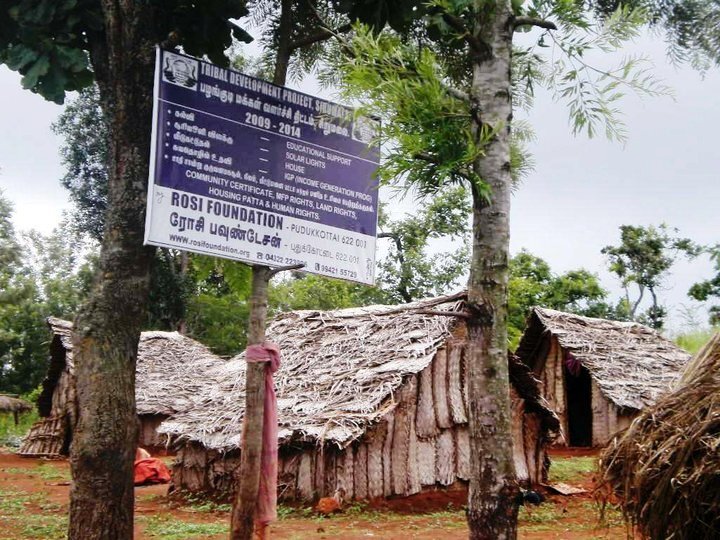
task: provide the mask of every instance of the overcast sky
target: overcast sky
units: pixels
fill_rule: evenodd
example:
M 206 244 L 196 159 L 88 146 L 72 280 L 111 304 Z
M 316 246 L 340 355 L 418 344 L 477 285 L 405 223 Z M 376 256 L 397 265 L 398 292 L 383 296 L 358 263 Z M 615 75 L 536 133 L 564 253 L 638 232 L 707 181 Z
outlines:
M 605 270 L 606 263 L 600 251 L 603 246 L 618 242 L 620 224 L 649 225 L 664 223 L 680 229 L 680 233 L 702 243 L 720 243 L 720 139 L 715 132 L 720 124 L 720 74 L 714 70 L 703 78 L 694 70 L 669 66 L 666 60 L 664 45 L 656 39 L 644 38 L 622 53 L 639 52 L 654 60 L 656 75 L 674 90 L 675 98 L 627 98 L 620 103 L 629 134 L 626 145 L 571 135 L 565 107 L 541 93 L 529 118 L 538 138 L 531 146 L 536 166 L 513 197 L 511 251 L 525 248 L 546 259 L 557 273 L 582 266 L 600 275 L 604 286 L 619 295 L 617 281 Z M 34 228 L 47 233 L 59 222 L 62 211 L 70 207 L 65 192 L 58 182 L 63 173 L 58 152 L 60 141 L 49 128 L 62 109 L 21 88 L 18 75 L 0 66 L 0 187 L 15 206 L 15 226 L 21 230 Z M 672 313 L 671 330 L 681 326 L 680 305 L 698 306 L 685 295 L 691 283 L 710 277 L 712 269 L 708 261 L 679 262 L 668 279 L 660 296 Z M 313 93 L 313 85 L 299 88 Z

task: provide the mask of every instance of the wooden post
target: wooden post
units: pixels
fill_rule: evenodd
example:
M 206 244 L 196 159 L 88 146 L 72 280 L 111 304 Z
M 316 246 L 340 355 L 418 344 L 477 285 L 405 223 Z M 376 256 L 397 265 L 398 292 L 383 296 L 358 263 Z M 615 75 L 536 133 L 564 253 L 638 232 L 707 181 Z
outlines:
M 247 363 L 246 380 L 246 402 L 241 443 L 241 462 L 239 470 L 240 483 L 231 516 L 231 540 L 251 540 L 254 528 L 253 520 L 259 486 L 262 449 L 262 427 L 264 416 L 264 391 L 265 363 Z M 259 344 L 265 340 L 265 323 L 267 312 L 268 284 L 271 277 L 278 271 L 302 267 L 303 265 L 272 270 L 268 267 L 257 265 L 252 267 L 252 286 L 249 319 L 248 345 Z M 278 49 L 276 53 L 273 83 L 281 86 L 285 85 L 292 50 L 290 46 L 290 41 L 292 29 L 291 0 L 282 0 L 281 7 Z
M 239 471 L 239 486 L 231 517 L 231 540 L 250 540 L 254 527 L 253 521 L 260 480 L 262 448 L 262 430 L 264 415 L 264 403 L 265 387 L 264 383 L 266 362 L 249 362 L 246 367 L 246 387 L 245 410 L 242 432 L 241 447 L 241 461 Z M 252 291 L 251 295 L 248 337 L 248 345 L 261 344 L 265 339 L 265 322 L 267 311 L 268 286 L 271 275 L 270 269 L 265 266 L 252 266 Z

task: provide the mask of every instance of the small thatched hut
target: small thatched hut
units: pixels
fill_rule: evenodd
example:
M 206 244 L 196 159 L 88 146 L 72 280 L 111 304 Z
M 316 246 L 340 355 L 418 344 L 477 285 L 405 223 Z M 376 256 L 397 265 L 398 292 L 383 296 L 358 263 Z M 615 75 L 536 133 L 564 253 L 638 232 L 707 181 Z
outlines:
M 32 404 L 15 396 L 0 394 L 0 413 L 4 412 L 13 414 L 14 422 L 17 426 L 19 422 L 19 414 L 31 411 L 33 408 Z
M 581 316 L 543 308 L 534 308 L 516 353 L 542 382 L 543 395 L 559 418 L 564 436 L 558 442 L 572 446 L 601 446 L 607 443 L 615 432 L 627 426 L 639 411 L 653 404 L 660 395 L 667 392 L 678 377 L 690 355 L 648 327 L 632 322 L 619 322 Z
M 199 389 L 202 373 L 225 362 L 199 343 L 176 332 L 149 331 L 141 334 L 138 350 L 136 374 L 136 402 L 140 426 L 139 445 L 146 447 L 160 447 L 165 439 L 158 437 L 156 429 L 164 419 L 190 405 L 190 396 Z M 71 322 L 51 317 L 47 321 L 53 333 L 50 349 L 49 369 L 37 404 L 42 419 L 33 426 L 21 446 L 19 454 L 27 456 L 46 456 L 67 455 L 76 418 L 75 384 Z
M 429 488 L 462 487 L 469 474 L 468 408 L 466 386 L 466 326 L 457 317 L 432 314 L 437 311 L 456 312 L 463 309 L 463 295 L 454 295 L 401 306 L 375 306 L 326 312 L 302 311 L 279 315 L 267 328 L 267 338 L 280 345 L 283 363 L 275 378 L 278 399 L 280 452 L 279 498 L 308 500 L 333 494 L 340 487 L 348 500 L 410 495 Z M 159 429 L 180 443 L 172 476 L 175 487 L 187 491 L 208 493 L 215 497 L 230 497 L 234 487 L 234 471 L 239 463 L 240 432 L 244 410 L 245 363 L 242 354 L 216 370 L 204 390 L 196 396 L 195 406 L 166 420 Z M 544 447 L 558 428 L 557 418 L 543 404 L 536 381 L 518 360 L 511 361 L 515 459 L 519 478 L 526 483 L 542 481 L 546 466 Z
M 670 538 L 680 540 L 707 540 L 720 538 L 720 334 L 716 334 L 687 365 L 676 387 L 671 393 L 660 398 L 654 406 L 642 412 L 625 432 L 618 435 L 603 453 L 601 463 L 602 479 L 619 498 L 626 516 L 646 538 Z

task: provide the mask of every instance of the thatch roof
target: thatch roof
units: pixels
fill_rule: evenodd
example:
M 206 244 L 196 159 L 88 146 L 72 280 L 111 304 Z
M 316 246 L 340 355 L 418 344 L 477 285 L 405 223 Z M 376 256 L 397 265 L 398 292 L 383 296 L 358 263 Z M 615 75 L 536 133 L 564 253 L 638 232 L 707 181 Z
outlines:
M 148 331 L 142 333 L 139 341 L 136 374 L 136 401 L 138 414 L 158 414 L 169 415 L 187 408 L 191 403 L 191 397 L 201 388 L 203 381 L 203 374 L 213 368 L 224 365 L 225 361 L 212 353 L 206 346 L 176 332 Z M 60 374 L 67 367 L 72 373 L 74 369 L 72 354 L 72 322 L 50 317 L 48 323 L 54 335 L 51 351 L 50 366 L 40 399 L 40 403 L 48 403 Z
M 606 398 L 619 407 L 640 410 L 652 404 L 676 382 L 681 370 L 690 357 L 688 353 L 650 328 L 634 322 L 620 322 L 588 317 L 536 307 L 532 312 L 516 353 L 525 363 L 532 367 L 539 361 L 538 354 L 547 336 L 553 335 L 558 341 L 564 350 L 586 367 Z
M 27 401 L 8 395 L 0 394 L 0 412 L 10 412 L 19 413 L 28 412 L 33 409 L 33 405 Z
M 601 457 L 601 470 L 604 481 L 620 498 L 626 517 L 635 524 L 645 537 L 696 540 L 720 537 L 720 419 L 720 332 L 687 364 L 676 390 L 660 399 L 654 406 L 642 412 L 627 429 L 608 446 Z
M 454 312 L 463 310 L 464 295 L 458 294 L 397 306 L 374 306 L 333 311 L 297 311 L 280 315 L 267 327 L 267 338 L 277 343 L 282 353 L 281 368 L 275 375 L 281 440 L 329 441 L 343 447 L 363 435 L 367 428 L 395 406 L 393 396 L 409 375 L 417 374 L 430 364 L 439 348 L 450 338 L 459 321 L 457 317 L 432 315 L 432 311 Z M 185 440 L 198 442 L 206 447 L 225 451 L 239 447 L 245 396 L 245 361 L 242 353 L 212 374 L 205 389 L 195 397 L 195 406 L 164 421 L 158 431 Z

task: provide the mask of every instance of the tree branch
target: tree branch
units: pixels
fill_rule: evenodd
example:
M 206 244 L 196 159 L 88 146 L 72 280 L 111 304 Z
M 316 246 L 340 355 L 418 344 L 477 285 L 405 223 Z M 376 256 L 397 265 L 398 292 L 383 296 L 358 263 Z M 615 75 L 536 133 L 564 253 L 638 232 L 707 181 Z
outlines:
M 289 48 L 292 51 L 311 45 L 315 43 L 329 39 L 338 35 L 349 31 L 352 27 L 352 25 L 348 23 L 337 28 L 338 29 L 333 30 L 323 27 L 318 33 L 307 36 L 290 43 Z
M 481 54 L 486 53 L 487 47 L 471 33 L 461 18 L 449 13 L 445 12 L 442 16 L 445 23 L 459 33 L 461 38 L 465 40 L 474 52 Z
M 532 17 L 524 16 L 516 16 L 512 21 L 513 30 L 521 26 L 534 26 L 542 28 L 549 30 L 557 30 L 557 26 L 551 21 L 546 20 Z
M 471 102 L 471 97 L 466 93 L 453 87 L 446 85 L 441 82 L 440 84 L 448 95 L 462 101 L 469 103 Z

